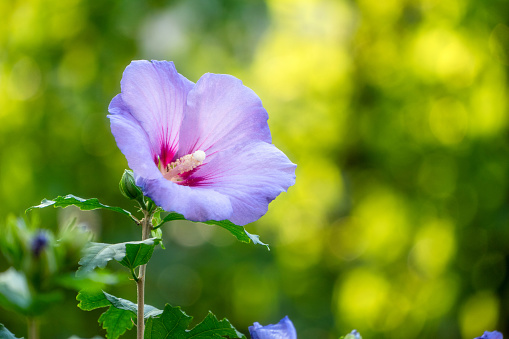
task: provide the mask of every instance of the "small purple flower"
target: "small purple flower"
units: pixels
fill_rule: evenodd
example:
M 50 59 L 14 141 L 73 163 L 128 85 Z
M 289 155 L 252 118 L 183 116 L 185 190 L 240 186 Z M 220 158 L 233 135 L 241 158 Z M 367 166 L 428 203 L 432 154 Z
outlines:
M 249 327 L 249 331 L 252 339 L 296 339 L 297 337 L 296 331 L 294 326 L 290 319 L 286 315 L 279 323 L 275 324 L 271 324 L 266 326 L 261 326 L 257 321 L 253 325 Z
M 489 332 L 490 331 L 485 331 L 483 335 L 479 337 L 473 338 L 476 339 L 503 339 L 503 337 L 502 333 L 498 332 L 499 331 L 495 331 Z
M 268 204 L 295 182 L 295 165 L 271 143 L 271 134 L 267 123 L 268 115 L 257 95 L 234 76 L 206 73 L 195 84 L 177 72 L 172 61 L 133 61 L 125 70 L 121 82 L 121 93 L 114 97 L 109 106 L 111 129 L 117 144 L 127 160 L 136 177 L 136 184 L 142 188 L 143 193 L 164 209 L 177 212 L 194 221 L 219 220 L 227 219 L 240 226 L 255 221 L 267 212 Z
M 31 249 L 34 256 L 34 257 L 38 258 L 46 246 L 48 242 L 48 239 L 44 231 L 39 231 L 32 240 L 31 245 Z

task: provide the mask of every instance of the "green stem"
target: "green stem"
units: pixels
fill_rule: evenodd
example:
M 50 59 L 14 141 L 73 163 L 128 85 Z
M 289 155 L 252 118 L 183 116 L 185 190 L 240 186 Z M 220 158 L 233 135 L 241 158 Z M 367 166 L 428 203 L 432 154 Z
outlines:
M 143 339 L 144 333 L 144 292 L 145 284 L 146 264 L 139 267 L 139 272 L 138 277 L 136 281 L 137 285 L 137 302 L 138 306 L 137 315 L 137 339 Z M 150 212 L 144 211 L 145 217 L 141 220 L 142 232 L 142 240 L 147 240 L 150 236 L 151 227 L 152 219 L 152 215 Z
M 29 317 L 28 320 L 28 339 L 39 339 L 39 326 L 37 318 L 33 317 Z

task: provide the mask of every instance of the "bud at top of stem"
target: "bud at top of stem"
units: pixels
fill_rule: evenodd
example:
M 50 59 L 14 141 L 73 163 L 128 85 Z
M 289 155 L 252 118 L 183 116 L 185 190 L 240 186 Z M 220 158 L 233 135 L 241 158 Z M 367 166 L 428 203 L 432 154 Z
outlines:
M 138 201 L 144 207 L 143 194 L 141 190 L 135 183 L 133 172 L 130 170 L 125 170 L 119 183 L 119 188 L 121 192 L 125 197 L 129 199 Z
M 32 240 L 31 244 L 31 248 L 33 255 L 38 259 L 40 255 L 46 246 L 48 242 L 48 238 L 44 231 L 40 230 L 35 236 Z

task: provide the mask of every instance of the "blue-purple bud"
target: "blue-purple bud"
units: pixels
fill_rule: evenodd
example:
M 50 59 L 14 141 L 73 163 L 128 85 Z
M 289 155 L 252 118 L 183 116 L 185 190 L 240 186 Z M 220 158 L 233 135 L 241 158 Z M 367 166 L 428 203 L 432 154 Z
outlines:
M 42 231 L 38 231 L 36 235 L 32 240 L 31 247 L 32 253 L 37 259 L 48 243 L 48 239 L 45 232 Z
M 295 328 L 288 316 L 286 316 L 277 324 L 273 324 L 262 326 L 257 322 L 248 328 L 252 339 L 297 339 L 297 336 Z
M 503 339 L 503 337 L 502 333 L 498 332 L 499 331 L 495 331 L 489 332 L 490 331 L 485 331 L 483 335 L 479 337 L 473 338 L 476 339 Z

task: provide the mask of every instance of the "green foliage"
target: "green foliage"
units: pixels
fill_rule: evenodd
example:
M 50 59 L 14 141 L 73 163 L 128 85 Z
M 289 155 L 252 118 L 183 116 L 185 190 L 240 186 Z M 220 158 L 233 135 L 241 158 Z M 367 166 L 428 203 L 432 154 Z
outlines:
M 150 245 L 143 243 L 137 244 L 127 243 L 126 246 L 126 254 L 124 258 L 119 262 L 124 266 L 130 269 L 133 269 L 141 265 L 148 263 L 153 253 L 155 247 L 154 243 Z
M 3 232 L 0 241 L 0 250 L 4 255 L 9 268 L 0 274 L 0 305 L 4 308 L 26 316 L 33 316 L 42 314 L 55 304 L 62 300 L 64 288 L 77 289 L 83 284 L 92 285 L 103 285 L 102 279 L 107 280 L 110 276 L 95 277 L 92 281 L 90 276 L 85 275 L 78 279 L 74 275 L 81 250 L 90 235 L 72 224 L 61 228 L 55 233 L 48 229 L 40 229 L 37 220 L 33 218 L 27 221 L 21 218 L 9 217 L 5 225 L 1 225 Z
M 148 319 L 145 332 L 145 338 L 153 339 L 172 338 L 179 338 L 183 339 L 192 338 L 246 338 L 243 334 L 238 332 L 226 318 L 220 321 L 210 312 L 203 321 L 190 330 L 188 328 L 192 318 L 186 314 L 178 307 L 173 307 L 167 303 L 163 311 L 149 305 L 144 305 L 144 318 Z M 125 299 L 119 298 L 102 291 L 81 290 L 76 298 L 79 302 L 78 307 L 83 310 L 88 311 L 99 308 L 108 307 L 110 308 L 100 316 L 99 321 L 103 328 L 107 330 L 107 338 L 116 338 L 132 328 L 132 324 L 136 322 L 137 310 L 137 304 Z
M 8 307 L 20 312 L 24 312 L 30 307 L 31 301 L 30 291 L 29 291 L 27 282 L 24 274 L 17 271 L 12 267 L 0 274 L 0 302 L 4 307 Z
M 122 299 L 123 298 L 118 298 L 105 292 L 103 292 L 104 295 L 109 302 L 115 307 L 123 310 L 130 311 L 137 315 L 138 305 L 128 300 Z M 162 311 L 150 305 L 144 305 L 144 317 L 145 319 L 156 316 L 161 315 Z
M 144 337 L 148 339 L 179 338 L 177 339 L 200 338 L 244 338 L 246 337 L 239 332 L 225 319 L 218 321 L 215 315 L 209 313 L 203 321 L 190 330 L 188 328 L 192 318 L 185 313 L 178 307 L 173 307 L 167 303 L 164 309 L 163 313 L 158 317 L 148 319 Z
M 215 315 L 209 312 L 205 319 L 188 332 L 185 333 L 187 334 L 186 338 L 200 338 L 204 339 L 209 338 L 221 338 L 225 337 L 230 338 L 245 338 L 245 336 L 241 333 L 236 330 L 227 319 L 225 319 L 218 321 Z
M 83 310 L 88 311 L 93 310 L 98 308 L 109 307 L 100 317 L 98 321 L 107 332 L 107 338 L 113 339 L 117 338 L 128 330 L 132 329 L 133 325 L 136 321 L 137 313 L 137 305 L 125 299 L 119 298 L 102 291 L 81 290 L 76 298 L 79 302 L 78 307 Z M 163 312 L 150 305 L 144 305 L 144 319 L 160 315 Z
M 58 290 L 36 293 L 30 289 L 29 284 L 24 273 L 17 271 L 12 267 L 0 274 L 0 305 L 6 308 L 27 316 L 33 316 L 42 314 L 52 305 L 62 300 L 63 296 L 62 291 Z
M 110 339 L 117 339 L 128 330 L 132 329 L 134 324 L 133 320 L 133 316 L 131 312 L 115 308 L 116 307 L 111 307 L 99 317 L 98 321 L 107 332 L 106 337 Z
M 79 262 L 81 266 L 76 273 L 79 276 L 87 273 L 93 270 L 97 267 L 104 268 L 109 261 L 114 259 L 131 270 L 133 270 L 140 265 L 146 264 L 150 258 L 154 250 L 154 248 L 161 240 L 154 237 L 143 241 L 128 242 L 113 244 L 98 243 L 92 242 L 88 245 L 84 251 L 84 255 Z
M 161 240 L 160 243 L 159 243 L 162 249 L 165 249 L 164 245 L 162 241 L 162 230 L 159 228 L 155 229 L 152 229 L 151 232 L 151 236 L 154 238 L 160 239 Z
M 90 290 L 81 290 L 76 298 L 79 302 L 78 307 L 83 310 L 88 311 L 104 307 L 112 306 L 119 309 L 130 312 L 136 317 L 137 311 L 137 304 L 134 303 L 128 300 L 116 297 L 103 291 Z M 159 315 L 163 312 L 150 305 L 144 305 L 144 318 L 154 317 Z
M 9 331 L 4 325 L 0 323 L 0 338 L 3 339 L 23 339 L 23 336 L 22 338 L 18 338 L 14 336 L 14 334 Z
M 103 292 L 107 300 L 115 307 L 119 309 L 132 312 L 137 315 L 138 313 L 138 305 L 128 300 L 122 299 L 123 298 L 118 298 L 110 294 Z M 157 316 L 163 312 L 153 306 L 145 305 L 143 308 L 143 316 L 145 319 Z
M 260 241 L 258 235 L 251 234 L 246 231 L 244 227 L 235 224 L 228 220 L 224 220 L 220 221 L 210 220 L 211 221 L 202 222 L 208 225 L 213 225 L 221 227 L 227 230 L 240 241 L 248 244 L 251 240 L 255 244 L 266 246 L 269 250 L 269 245 L 264 243 Z M 153 228 L 157 229 L 167 222 L 177 220 L 186 220 L 184 216 L 177 213 L 173 212 L 166 215 L 161 221 L 159 216 L 157 217 L 158 223 Z
M 90 311 L 99 308 L 110 306 L 112 305 L 110 301 L 105 297 L 105 292 L 101 291 L 85 290 L 81 290 L 78 294 L 76 298 L 79 302 L 78 307 L 85 311 Z
M 34 206 L 30 207 L 26 210 L 27 212 L 33 209 L 38 208 L 44 208 L 49 206 L 60 207 L 65 208 L 69 206 L 75 206 L 82 210 L 86 210 L 105 209 L 117 212 L 130 217 L 137 221 L 130 212 L 126 210 L 119 207 L 110 206 L 100 203 L 97 198 L 84 199 L 70 194 L 63 197 L 59 196 L 53 200 L 43 199 L 41 204 Z

